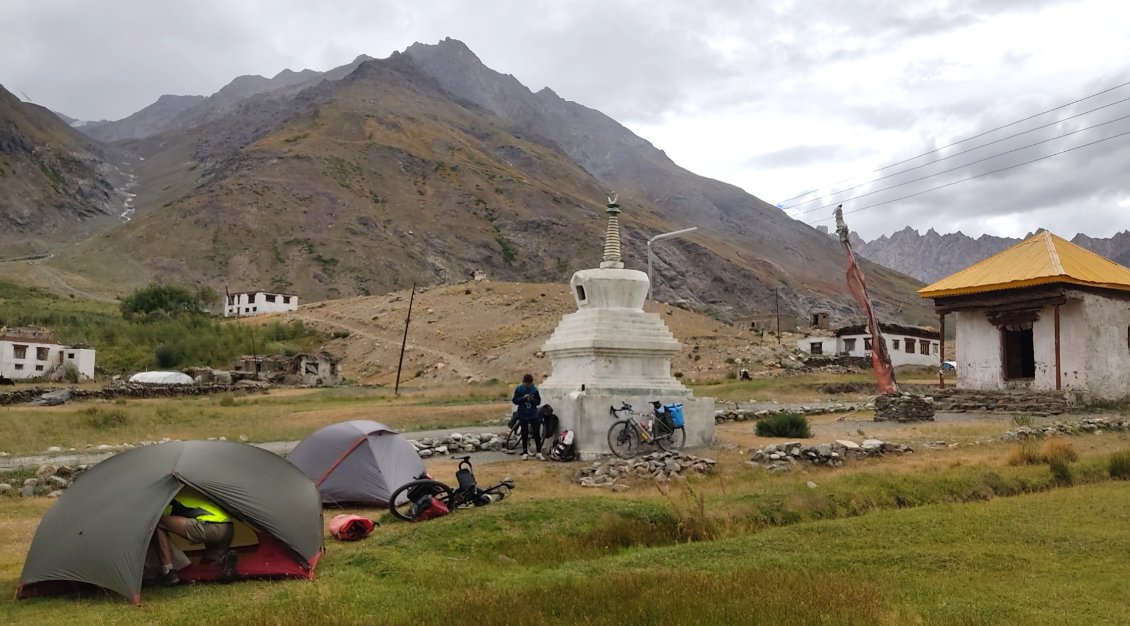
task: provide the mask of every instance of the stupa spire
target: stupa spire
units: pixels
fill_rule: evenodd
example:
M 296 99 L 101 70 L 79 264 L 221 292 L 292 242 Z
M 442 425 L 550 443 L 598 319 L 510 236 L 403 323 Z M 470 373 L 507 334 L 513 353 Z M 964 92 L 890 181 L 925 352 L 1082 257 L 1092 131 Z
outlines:
M 611 192 L 608 197 L 606 212 L 609 216 L 604 247 L 603 259 L 599 268 L 613 268 L 622 269 L 624 265 L 621 260 L 620 232 L 618 221 L 618 215 L 622 212 L 618 203 L 618 196 L 616 192 Z

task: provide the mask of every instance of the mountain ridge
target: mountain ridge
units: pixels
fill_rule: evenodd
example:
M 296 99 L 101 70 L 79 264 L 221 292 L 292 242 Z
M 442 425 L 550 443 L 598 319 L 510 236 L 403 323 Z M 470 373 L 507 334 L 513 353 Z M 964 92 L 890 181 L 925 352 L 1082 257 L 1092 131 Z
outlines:
M 932 227 L 923 235 L 909 225 L 894 233 L 867 242 L 852 232 L 853 248 L 863 257 L 887 267 L 896 267 L 908 275 L 927 283 L 932 283 L 1002 251 L 1032 236 L 1030 232 L 1022 238 L 999 237 L 986 234 L 973 238 L 959 231 L 940 236 Z M 1130 266 L 1130 231 L 1123 231 L 1107 238 L 1093 238 L 1081 233 L 1072 238 L 1071 242 L 1125 266 Z
M 158 280 L 237 290 L 274 289 L 301 293 L 305 301 L 389 292 L 420 284 L 456 283 L 480 272 L 502 281 L 565 282 L 573 271 L 599 264 L 605 223 L 602 201 L 609 190 L 619 191 L 624 212 L 620 222 L 627 266 L 643 269 L 650 236 L 695 225 L 699 231 L 664 243 L 653 250 L 654 297 L 685 302 L 726 320 L 771 311 L 777 306 L 805 317 L 814 309 L 830 310 L 834 318 L 857 319 L 854 304 L 844 284 L 842 252 L 828 237 L 735 186 L 696 175 L 676 165 L 664 153 L 599 111 L 562 99 L 548 87 L 534 93 L 511 76 L 487 68 L 463 43 L 448 39 L 436 44 L 415 44 L 382 60 L 364 56 L 316 77 L 304 72 L 279 72 L 275 89 L 259 90 L 273 79 L 231 81 L 228 95 L 243 94 L 230 102 L 214 94 L 166 117 L 158 133 L 103 144 L 130 153 L 137 182 L 134 218 L 59 252 L 45 266 L 121 290 Z M 911 278 L 865 262 L 878 309 L 913 324 L 931 320 Z

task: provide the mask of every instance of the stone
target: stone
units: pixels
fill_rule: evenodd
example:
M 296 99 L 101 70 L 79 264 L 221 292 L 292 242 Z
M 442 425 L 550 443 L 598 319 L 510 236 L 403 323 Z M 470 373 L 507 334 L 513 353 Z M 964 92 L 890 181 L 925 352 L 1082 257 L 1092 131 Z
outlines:
M 0 496 L 7 495 L 11 493 L 13 489 L 11 484 L 6 483 L 0 483 Z
M 69 482 L 64 478 L 55 475 L 47 476 L 46 484 L 59 488 L 65 488 L 69 486 Z
M 58 468 L 56 466 L 48 464 L 39 466 L 39 467 L 36 471 L 36 478 L 42 479 L 46 476 L 55 474 Z
M 854 441 L 848 440 L 836 440 L 836 443 L 840 445 L 849 450 L 859 450 L 860 448 L 859 444 L 855 443 Z
M 806 484 L 809 489 L 814 489 L 818 486 L 817 485 L 816 483 L 812 481 L 808 481 Z
M 611 485 L 611 490 L 615 492 L 624 492 L 629 490 L 630 486 L 626 484 L 620 483 L 616 483 Z
M 32 485 L 24 485 L 19 491 L 19 495 L 22 497 L 34 497 L 35 487 Z
M 432 449 L 422 449 L 418 451 L 418 455 L 422 458 L 428 458 L 432 457 L 435 453 Z
M 449 450 L 448 446 L 444 445 L 439 445 L 441 446 L 437 446 L 433 449 L 436 454 L 447 454 Z

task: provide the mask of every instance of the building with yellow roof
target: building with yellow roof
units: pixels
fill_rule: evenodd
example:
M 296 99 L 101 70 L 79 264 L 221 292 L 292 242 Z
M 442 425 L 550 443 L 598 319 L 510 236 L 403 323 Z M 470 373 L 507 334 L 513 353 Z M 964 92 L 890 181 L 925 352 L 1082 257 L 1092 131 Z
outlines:
M 1076 392 L 1085 399 L 1122 399 L 1130 396 L 1130 269 L 1043 230 L 1019 244 L 919 290 L 921 296 L 933 299 L 944 332 L 947 314 L 953 313 L 958 324 L 955 345 L 959 387 L 974 389 L 1009 389 L 1022 388 Z

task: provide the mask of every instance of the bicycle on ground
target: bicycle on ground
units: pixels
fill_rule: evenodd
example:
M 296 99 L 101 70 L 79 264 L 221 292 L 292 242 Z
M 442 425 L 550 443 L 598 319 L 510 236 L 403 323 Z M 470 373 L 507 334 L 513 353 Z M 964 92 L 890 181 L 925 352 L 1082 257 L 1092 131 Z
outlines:
M 616 421 L 610 426 L 607 435 L 609 447 L 613 454 L 621 458 L 631 458 L 638 455 L 643 444 L 655 446 L 666 451 L 677 451 L 684 447 L 686 439 L 685 427 L 681 423 L 681 412 L 678 417 L 679 425 L 674 421 L 672 413 L 658 401 L 651 401 L 653 407 L 651 416 L 647 416 L 636 410 L 628 402 L 622 402 L 620 409 L 610 406 L 610 413 Z
M 514 481 L 509 477 L 490 487 L 484 489 L 478 487 L 469 456 L 452 457 L 459 462 L 456 474 L 457 486 L 454 488 L 425 474 L 397 488 L 390 496 L 388 507 L 390 512 L 395 518 L 406 521 L 421 521 L 463 508 L 474 506 L 482 506 L 501 500 L 507 496 L 514 487 Z

